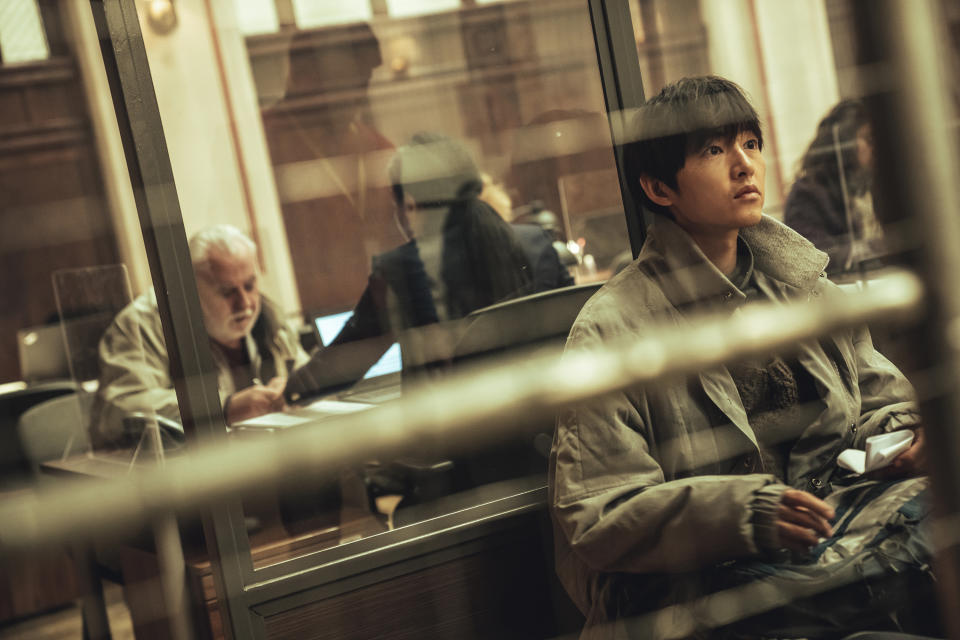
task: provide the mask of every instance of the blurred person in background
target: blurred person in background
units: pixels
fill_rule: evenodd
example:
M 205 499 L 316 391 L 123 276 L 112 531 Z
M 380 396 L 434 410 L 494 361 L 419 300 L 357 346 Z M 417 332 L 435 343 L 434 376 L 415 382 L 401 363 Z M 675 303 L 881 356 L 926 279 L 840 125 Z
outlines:
M 561 262 L 551 233 L 538 224 L 522 224 L 514 222 L 511 198 L 501 184 L 495 181 L 487 174 L 482 173 L 483 189 L 479 197 L 493 208 L 510 225 L 532 268 L 533 292 L 539 292 L 572 285 L 574 280 L 569 271 Z
M 588 619 L 584 638 L 676 638 L 839 637 L 862 629 L 938 632 L 930 546 L 923 523 L 929 511 L 928 484 L 923 474 L 923 432 L 910 383 L 873 345 L 868 329 L 859 327 L 798 344 L 792 353 L 758 355 L 682 378 L 631 388 L 563 410 L 557 422 L 549 466 L 549 501 L 556 528 L 556 568 L 561 581 Z M 756 112 L 738 86 L 720 77 L 699 77 L 671 83 L 641 108 L 631 125 L 627 172 L 640 183 L 645 206 L 655 213 L 639 256 L 587 302 L 571 330 L 566 349 L 574 353 L 650 336 L 657 326 L 682 328 L 703 313 L 732 314 L 750 303 L 785 304 L 844 295 L 822 272 L 828 256 L 785 225 L 762 214 L 765 169 L 762 132 Z M 863 450 L 869 437 L 891 434 L 904 448 L 889 466 L 866 478 L 837 464 L 842 450 Z
M 831 257 L 826 270 L 830 276 L 853 271 L 876 262 L 887 253 L 883 228 L 875 213 L 872 196 L 874 149 L 872 128 L 864 104 L 855 100 L 845 100 L 834 106 L 818 125 L 814 139 L 803 157 L 800 170 L 785 203 L 784 222 L 812 242 Z
M 282 409 L 284 405 L 282 394 L 285 379 L 292 367 L 306 362 L 307 356 L 300 346 L 298 334 L 284 322 L 277 308 L 261 294 L 255 244 L 247 235 L 231 225 L 217 225 L 200 231 L 190 239 L 190 249 L 204 321 L 217 371 L 219 392 L 227 424 Z M 100 375 L 92 422 L 94 441 L 101 446 L 134 446 L 141 434 L 128 431 L 126 418 L 136 414 L 156 415 L 179 427 L 180 416 L 155 295 L 152 290 L 137 298 L 118 314 L 99 343 Z
M 528 260 L 510 227 L 489 204 L 480 199 L 483 185 L 479 169 L 464 144 L 438 133 L 419 133 L 397 150 L 388 167 L 395 201 L 395 222 L 407 242 L 396 248 L 373 258 L 368 284 L 347 323 L 330 345 L 317 352 L 308 364 L 293 375 L 287 389 L 288 398 L 301 398 L 342 388 L 358 381 L 392 343 L 412 334 L 407 329 L 428 327 L 467 316 L 471 311 L 533 292 L 533 278 Z M 411 352 L 430 345 L 402 343 L 405 363 L 418 356 Z M 430 334 L 442 342 L 442 330 Z M 443 353 L 442 345 L 435 350 Z

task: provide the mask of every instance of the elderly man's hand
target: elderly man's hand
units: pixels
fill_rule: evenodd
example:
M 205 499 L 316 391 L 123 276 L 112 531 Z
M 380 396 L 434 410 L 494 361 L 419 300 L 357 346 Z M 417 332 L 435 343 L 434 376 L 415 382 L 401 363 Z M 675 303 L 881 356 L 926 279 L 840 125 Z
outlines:
M 780 544 L 789 550 L 804 552 L 816 545 L 820 537 L 830 537 L 833 533 L 830 522 L 835 516 L 834 509 L 812 494 L 799 490 L 789 489 L 783 494 L 778 510 L 776 523 Z
M 227 411 L 226 420 L 228 425 L 244 420 L 270 413 L 283 410 L 286 405 L 284 400 L 283 393 L 285 382 L 283 378 L 275 377 L 267 385 L 257 384 L 234 393 L 230 398 L 227 404 Z

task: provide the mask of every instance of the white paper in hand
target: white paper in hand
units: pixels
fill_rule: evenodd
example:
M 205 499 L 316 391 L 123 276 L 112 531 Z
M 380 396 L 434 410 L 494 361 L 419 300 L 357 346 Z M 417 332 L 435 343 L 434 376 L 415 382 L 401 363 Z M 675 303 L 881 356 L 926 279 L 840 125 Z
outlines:
M 891 463 L 896 457 L 909 448 L 915 436 L 912 430 L 906 429 L 867 438 L 864 451 L 852 449 L 845 450 L 838 457 L 837 461 L 839 466 L 859 474 L 870 472 L 884 467 Z

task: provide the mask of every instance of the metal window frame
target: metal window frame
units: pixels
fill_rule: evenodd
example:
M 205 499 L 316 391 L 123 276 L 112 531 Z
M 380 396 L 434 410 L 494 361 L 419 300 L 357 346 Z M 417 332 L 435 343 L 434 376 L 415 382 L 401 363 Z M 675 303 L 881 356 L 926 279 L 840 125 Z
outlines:
M 643 86 L 629 0 L 588 0 L 589 7 L 603 89 L 627 227 L 633 257 L 638 255 L 643 242 L 651 214 L 642 207 L 638 181 L 627 174 L 624 162 L 624 152 L 629 141 L 623 138 L 632 111 L 640 107 L 644 101 Z
M 154 287 L 158 292 L 178 292 L 173 303 L 170 295 L 157 295 L 158 307 L 170 362 L 170 373 L 174 383 L 185 431 L 190 441 L 195 442 L 226 438 L 225 425 L 220 404 L 216 371 L 206 334 L 184 226 L 165 137 L 134 0 L 90 0 L 134 195 Z M 253 573 L 241 504 L 236 500 L 215 505 L 203 513 L 202 521 L 227 637 L 253 637 L 248 615 L 231 605 Z
M 217 389 L 216 372 L 206 335 L 183 222 L 156 97 L 134 0 L 90 0 L 113 99 L 155 290 L 168 292 L 157 300 L 185 431 L 192 442 L 225 438 L 225 427 Z M 374 581 L 388 568 L 404 562 L 408 572 L 443 560 L 442 550 L 508 528 L 502 517 L 543 508 L 546 490 L 540 488 L 377 536 L 257 569 L 253 565 L 240 500 L 213 505 L 203 513 L 202 520 L 225 634 L 230 638 L 263 638 L 263 622 L 260 613 L 275 609 L 269 602 L 285 601 L 296 592 L 325 588 L 327 595 L 357 587 L 343 578 L 365 572 L 365 580 Z M 605 100 L 611 119 L 620 118 L 625 109 L 639 106 L 643 98 L 628 0 L 588 0 Z M 637 253 L 642 242 L 643 225 L 633 214 L 636 200 L 622 168 L 622 145 L 613 143 L 633 254 Z M 618 140 L 618 125 L 610 124 L 614 140 Z

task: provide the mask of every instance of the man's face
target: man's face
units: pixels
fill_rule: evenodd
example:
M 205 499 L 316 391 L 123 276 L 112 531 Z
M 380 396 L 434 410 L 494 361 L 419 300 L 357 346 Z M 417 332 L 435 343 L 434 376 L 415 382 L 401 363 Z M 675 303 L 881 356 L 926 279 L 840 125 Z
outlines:
M 260 312 L 260 298 L 255 253 L 245 248 L 232 255 L 217 249 L 211 249 L 206 267 L 198 270 L 197 279 L 200 300 L 206 327 L 210 337 L 227 347 L 236 348 L 242 344 L 242 339 L 250 332 Z
M 757 224 L 760 220 L 764 197 L 765 163 L 757 136 L 752 131 L 742 131 L 732 139 L 716 138 L 707 141 L 702 148 L 689 154 L 682 169 L 677 173 L 677 190 L 665 187 L 670 199 L 670 209 L 679 225 L 694 237 L 726 235 L 732 231 Z

